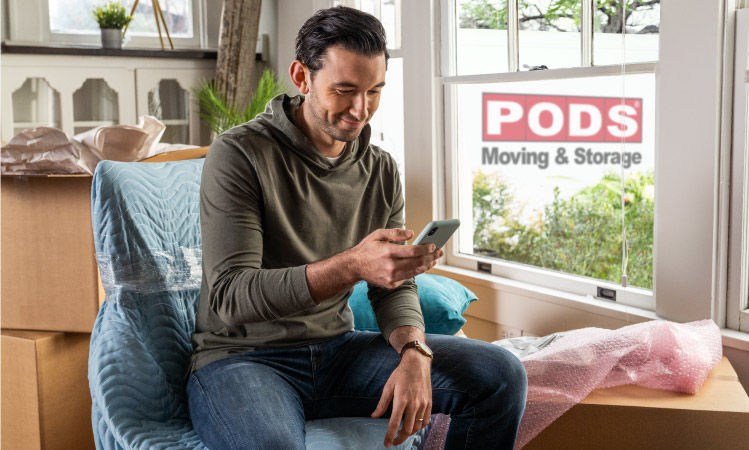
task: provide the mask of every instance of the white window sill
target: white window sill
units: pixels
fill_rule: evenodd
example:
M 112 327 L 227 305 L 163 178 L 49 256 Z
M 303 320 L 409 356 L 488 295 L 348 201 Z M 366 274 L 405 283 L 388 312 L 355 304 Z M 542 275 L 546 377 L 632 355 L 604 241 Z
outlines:
M 565 292 L 507 279 L 498 276 L 441 264 L 433 268 L 430 273 L 446 276 L 455 280 L 479 285 L 499 291 L 510 292 L 529 297 L 542 301 L 569 308 L 631 323 L 637 323 L 652 320 L 667 320 L 658 316 L 654 312 L 626 305 L 625 302 L 612 302 Z M 749 351 L 749 333 L 724 328 L 721 330 L 724 346 L 738 349 L 744 351 Z

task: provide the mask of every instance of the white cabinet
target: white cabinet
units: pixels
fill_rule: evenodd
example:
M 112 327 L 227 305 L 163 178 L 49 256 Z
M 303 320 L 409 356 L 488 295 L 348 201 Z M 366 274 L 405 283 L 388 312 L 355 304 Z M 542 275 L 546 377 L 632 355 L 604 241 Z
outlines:
M 122 124 L 135 125 L 139 116 L 149 114 L 159 117 L 167 126 L 162 142 L 202 145 L 210 141 L 209 131 L 200 125 L 199 112 L 191 90 L 200 84 L 201 78 L 212 79 L 216 60 L 136 57 L 4 54 L 2 60 L 2 113 L 0 138 L 6 142 L 23 129 L 38 126 L 53 126 L 73 135 L 100 125 Z

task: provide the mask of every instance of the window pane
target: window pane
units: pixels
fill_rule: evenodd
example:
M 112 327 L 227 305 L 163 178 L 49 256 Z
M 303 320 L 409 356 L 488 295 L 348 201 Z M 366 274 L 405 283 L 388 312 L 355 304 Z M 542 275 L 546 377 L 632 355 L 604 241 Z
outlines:
M 28 78 L 21 87 L 12 93 L 13 111 L 13 129 L 14 135 L 19 133 L 25 129 L 41 126 L 61 128 L 60 93 L 54 89 L 42 78 Z
M 49 0 L 50 31 L 54 33 L 77 34 L 99 34 L 99 28 L 93 17 L 92 10 L 95 6 L 104 5 L 104 0 Z M 160 0 L 160 5 L 171 37 L 193 37 L 192 20 L 193 15 L 192 6 L 192 0 Z M 152 2 L 148 0 L 140 1 L 129 26 L 128 33 L 134 36 L 158 36 L 158 32 Z M 134 1 L 122 1 L 121 4 L 126 7 L 128 14 Z M 165 39 L 166 34 L 162 26 L 162 33 Z
M 161 80 L 155 88 L 149 91 L 148 96 L 148 105 L 149 113 L 163 122 L 166 126 L 160 142 L 175 143 L 181 143 L 185 144 L 189 143 L 190 134 L 189 123 L 190 100 L 189 93 L 180 87 L 176 80 Z
M 372 133 L 370 143 L 379 146 L 393 156 L 398 166 L 402 184 L 405 189 L 404 150 L 404 133 L 403 122 L 404 118 L 403 95 L 403 58 L 390 58 L 386 75 L 386 85 L 383 90 L 378 110 L 373 117 L 370 123 Z
M 387 38 L 387 49 L 398 49 L 401 47 L 400 30 L 400 1 L 392 0 L 381 0 L 380 19 L 385 29 Z
M 193 37 L 192 16 L 192 4 L 191 0 L 160 0 L 159 3 L 167 26 L 171 37 L 184 37 L 189 38 Z M 148 1 L 140 1 L 136 10 L 133 16 L 134 18 L 130 25 L 128 33 L 131 31 L 136 35 L 149 36 L 158 36 L 157 24 L 152 2 Z M 166 39 L 166 33 L 162 26 L 162 34 Z M 160 21 L 158 25 L 162 25 Z
M 595 0 L 594 25 L 593 56 L 595 65 L 609 65 L 627 63 L 658 61 L 659 32 L 660 24 L 660 0 L 654 0 L 645 2 L 634 0 Z
M 87 34 L 99 34 L 99 28 L 93 16 L 92 11 L 95 6 L 104 3 L 97 0 L 78 0 L 74 1 L 64 0 L 49 0 L 49 12 L 50 28 L 51 32 L 56 33 Z
M 576 0 L 520 0 L 519 9 L 519 58 L 521 68 L 525 65 L 530 67 L 544 65 L 550 69 L 556 68 L 577 67 L 581 65 L 581 35 L 580 31 L 581 17 L 581 2 Z
M 651 289 L 653 222 L 655 77 L 652 73 L 572 79 L 462 85 L 456 86 L 457 118 L 458 211 L 463 225 L 459 232 L 459 249 L 461 253 L 482 255 L 514 262 L 618 283 L 621 279 L 623 259 L 623 222 L 629 248 L 628 285 Z M 622 178 L 624 182 L 624 215 L 622 208 Z
M 484 73 L 500 73 L 508 71 L 507 14 L 507 0 L 457 0 L 456 5 L 457 9 L 458 25 L 456 37 L 457 75 L 468 75 Z

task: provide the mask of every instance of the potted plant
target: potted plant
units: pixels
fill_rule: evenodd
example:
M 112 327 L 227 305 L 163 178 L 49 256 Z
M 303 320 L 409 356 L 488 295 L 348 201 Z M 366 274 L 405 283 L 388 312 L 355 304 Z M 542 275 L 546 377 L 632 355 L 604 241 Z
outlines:
M 103 6 L 96 6 L 92 11 L 93 15 L 99 26 L 101 31 L 102 47 L 105 48 L 122 49 L 122 29 L 134 18 L 127 14 L 125 7 L 121 5 L 119 1 L 114 1 L 110 0 Z

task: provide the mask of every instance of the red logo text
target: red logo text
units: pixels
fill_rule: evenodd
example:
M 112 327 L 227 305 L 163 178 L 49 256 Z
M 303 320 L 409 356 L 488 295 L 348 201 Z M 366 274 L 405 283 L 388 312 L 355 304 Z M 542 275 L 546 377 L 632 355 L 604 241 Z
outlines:
M 515 94 L 483 93 L 483 141 L 512 141 L 593 142 L 620 142 L 637 143 L 642 142 L 642 98 L 559 96 Z

